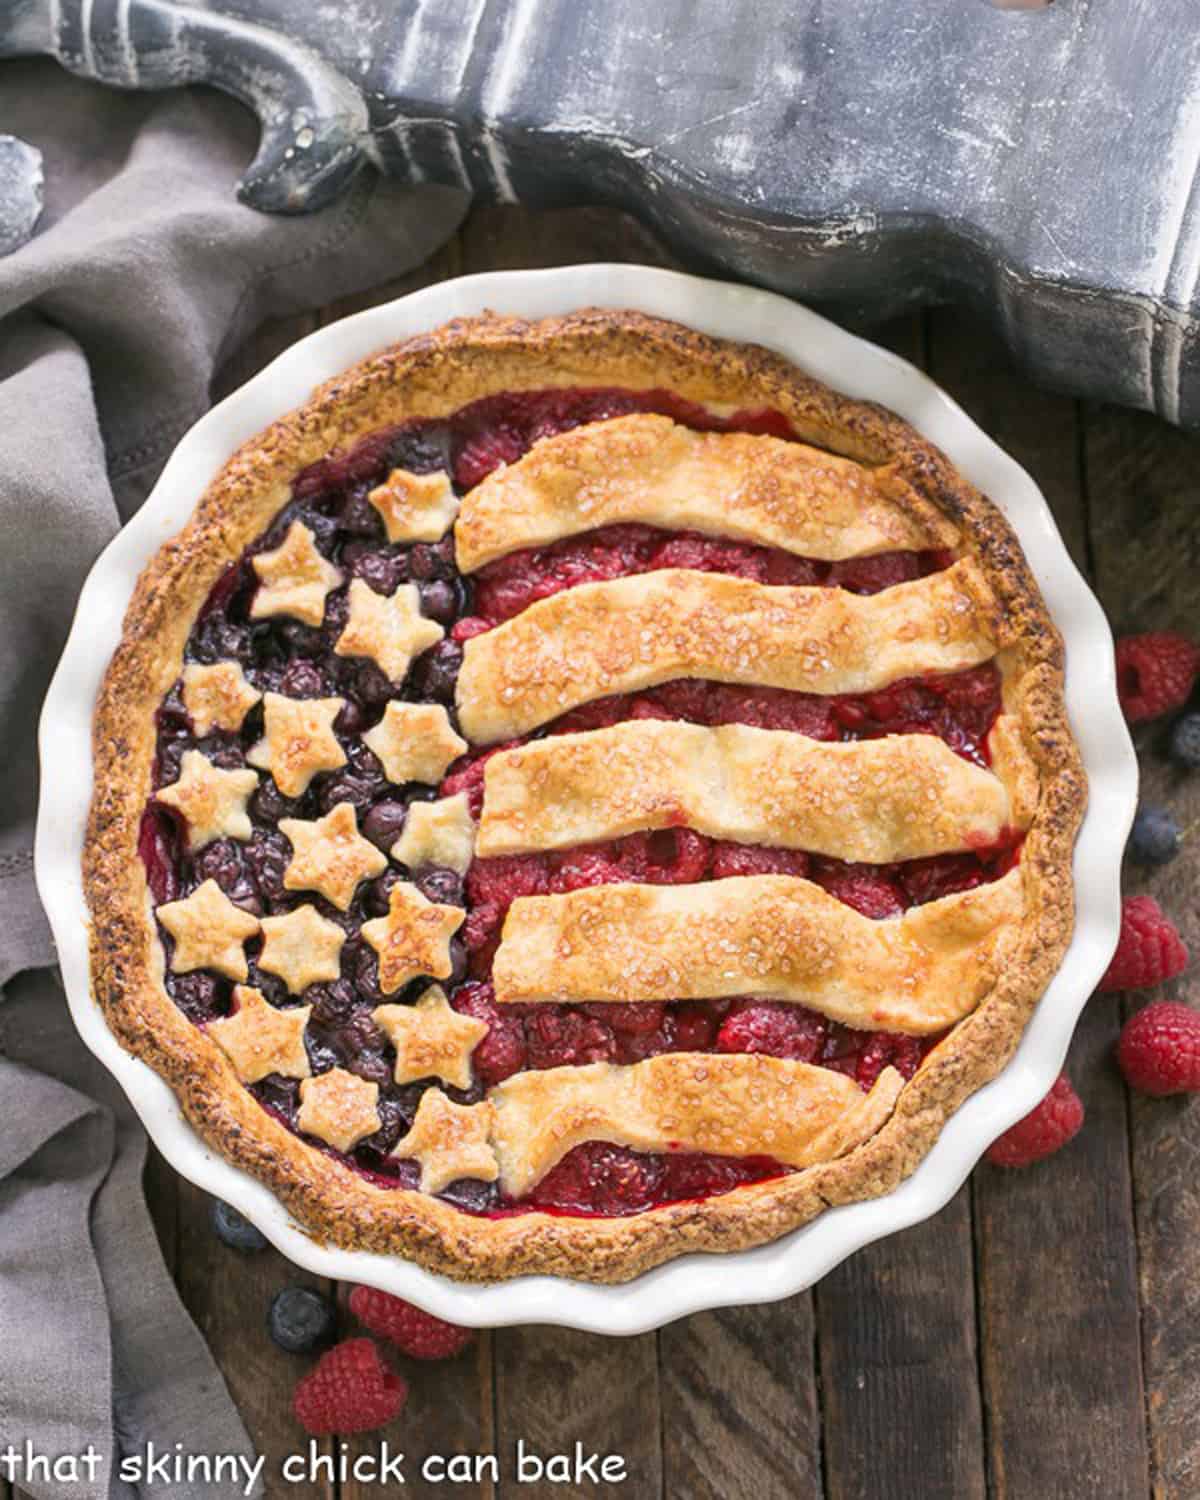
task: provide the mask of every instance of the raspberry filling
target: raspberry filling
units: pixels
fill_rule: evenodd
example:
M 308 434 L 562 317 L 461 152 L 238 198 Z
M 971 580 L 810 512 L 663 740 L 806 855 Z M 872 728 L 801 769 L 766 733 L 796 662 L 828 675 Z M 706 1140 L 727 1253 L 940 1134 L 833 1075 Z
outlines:
M 531 604 L 570 587 L 668 568 L 678 568 L 730 574 L 768 585 L 839 587 L 866 595 L 940 570 L 948 562 L 945 554 L 935 551 L 901 551 L 831 563 L 794 555 L 780 549 L 715 538 L 692 532 L 666 531 L 643 524 L 608 525 L 540 548 L 527 548 L 490 563 L 474 575 L 475 615 L 454 627 L 460 640 L 517 615 Z
M 416 1187 L 417 1165 L 389 1158 L 432 1081 L 399 1086 L 392 1079 L 393 1050 L 370 1013 L 384 1001 L 415 1001 L 427 979 L 385 996 L 374 951 L 361 936 L 362 923 L 385 913 L 394 884 L 409 879 L 433 902 L 466 906 L 468 918 L 451 945 L 453 972 L 443 984 L 456 1008 L 487 1021 L 469 1090 L 439 1085 L 455 1103 L 478 1103 L 487 1088 L 519 1071 L 605 1061 L 629 1063 L 667 1051 L 762 1052 L 837 1069 L 868 1089 L 889 1063 L 909 1078 L 935 1041 L 849 1030 L 801 1007 L 736 997 L 705 1003 L 497 1006 L 488 980 L 504 914 L 517 895 L 564 891 L 615 880 L 679 883 L 766 872 L 803 874 L 864 914 L 877 919 L 999 877 L 1020 855 L 1016 839 L 985 850 L 888 866 L 862 866 L 792 851 L 731 844 L 679 827 L 560 852 L 475 861 L 464 878 L 443 867 L 409 872 L 396 864 L 359 887 L 344 913 L 313 891 L 288 891 L 282 882 L 292 848 L 277 826 L 281 818 L 316 819 L 344 801 L 353 805 L 361 832 L 385 852 L 397 841 L 410 804 L 465 790 L 478 816 L 486 759 L 506 746 L 470 750 L 440 784 L 394 786 L 362 739 L 393 699 L 452 705 L 464 641 L 565 587 L 665 567 L 702 568 L 778 584 L 838 586 L 866 594 L 935 571 L 952 560 L 935 552 L 903 552 L 831 565 L 768 548 L 644 526 L 614 526 L 500 559 L 469 580 L 456 570 L 453 542 L 390 544 L 367 493 L 396 466 L 418 473 L 448 470 L 462 492 L 545 436 L 606 417 L 655 410 L 698 429 L 796 435 L 780 413 L 761 409 L 720 417 L 665 390 L 575 389 L 510 393 L 478 401 L 447 418 L 392 427 L 304 470 L 272 526 L 217 581 L 188 639 L 184 662 L 236 661 L 255 688 L 297 698 L 340 696 L 345 704 L 333 727 L 347 761 L 340 770 L 318 773 L 302 796 L 286 797 L 265 772 L 249 804 L 250 839 L 220 838 L 191 853 L 183 827 L 164 805 L 148 802 L 138 845 L 155 904 L 181 899 L 212 878 L 235 904 L 260 917 L 309 904 L 346 931 L 339 977 L 291 995 L 282 980 L 258 967 L 261 938 L 247 943 L 248 982 L 274 1006 L 312 1005 L 306 1043 L 314 1074 L 339 1066 L 378 1086 L 381 1129 L 347 1155 L 312 1142 L 384 1186 Z M 936 734 L 967 759 L 987 764 L 986 738 L 1000 708 L 999 675 L 989 665 L 942 677 L 911 678 L 876 693 L 835 698 L 686 679 L 584 705 L 537 731 L 539 736 L 601 727 L 634 717 L 677 718 L 700 724 L 747 723 L 836 741 L 907 732 Z M 787 1169 L 767 1158 L 727 1159 L 685 1152 L 648 1155 L 603 1142 L 573 1149 L 519 1204 L 505 1201 L 494 1185 L 463 1179 L 440 1195 L 465 1211 L 499 1215 L 535 1209 L 574 1214 L 622 1215 L 779 1176 Z M 384 595 L 415 582 L 423 611 L 448 631 L 395 683 L 370 659 L 338 656 L 333 648 L 346 623 L 351 578 Z M 329 594 L 320 627 L 285 617 L 252 620 L 255 553 L 278 547 L 296 519 L 312 531 L 318 550 L 346 574 L 346 584 Z M 185 750 L 199 749 L 219 768 L 239 769 L 264 730 L 261 704 L 250 710 L 239 731 L 196 736 L 177 681 L 158 711 L 154 788 L 176 781 Z M 172 938 L 159 929 L 167 960 L 166 989 L 184 1014 L 201 1026 L 229 1012 L 233 984 L 210 970 L 171 973 Z M 296 1131 L 299 1083 L 275 1074 L 249 1087 L 265 1109 Z

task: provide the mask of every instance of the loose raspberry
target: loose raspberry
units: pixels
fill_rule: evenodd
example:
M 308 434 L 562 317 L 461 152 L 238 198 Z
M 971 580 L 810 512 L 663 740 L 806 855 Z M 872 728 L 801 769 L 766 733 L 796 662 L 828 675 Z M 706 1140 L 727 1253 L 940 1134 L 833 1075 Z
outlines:
M 494 956 L 506 909 L 494 902 L 480 902 L 469 909 L 463 930 L 466 948 L 471 956 L 484 955 Z
M 450 634 L 452 639 L 459 642 L 464 642 L 489 631 L 492 627 L 492 623 L 487 619 L 477 616 L 464 616 L 454 623 L 451 629 Z
M 677 679 L 663 684 L 652 690 L 652 696 L 669 717 L 701 724 L 707 723 L 709 684 L 701 679 Z
M 714 683 L 711 688 L 708 701 L 708 722 L 714 725 L 740 723 L 762 728 L 793 731 L 821 740 L 837 739 L 837 726 L 831 699 L 789 690 Z
M 1117 1060 L 1128 1084 L 1143 1093 L 1159 1096 L 1200 1091 L 1200 1013 L 1181 1003 L 1163 1001 L 1151 1004 L 1131 1017 L 1123 1028 L 1117 1046 Z
M 699 535 L 695 533 L 683 533 L 664 542 L 650 560 L 650 569 L 678 568 L 731 574 L 761 582 L 766 582 L 768 568 L 767 549 Z
M 805 876 L 808 872 L 808 856 L 804 851 L 720 841 L 714 844 L 710 870 L 711 878 L 715 880 L 731 877 L 770 874 Z
M 666 721 L 672 719 L 673 715 L 652 695 L 639 695 L 632 700 L 629 706 L 629 717 L 634 720 L 651 720 Z
M 461 1352 L 473 1338 L 473 1331 L 437 1318 L 405 1300 L 366 1286 L 358 1285 L 350 1293 L 349 1306 L 354 1317 L 374 1334 L 389 1341 L 410 1357 L 423 1360 L 438 1360 L 451 1357 Z
M 993 1164 L 1006 1167 L 1022 1167 L 1048 1157 L 1065 1145 L 1077 1134 L 1084 1121 L 1084 1107 L 1066 1075 L 1061 1073 L 1053 1087 L 1037 1107 L 998 1138 L 987 1150 L 986 1157 Z
M 623 1065 L 627 1065 L 642 1061 L 650 1057 L 677 1050 L 693 1050 L 678 1040 L 676 1017 L 664 1007 L 664 1013 L 660 1022 L 652 1031 L 638 1033 L 614 1031 L 615 1052 L 613 1060 Z
M 511 1007 L 500 1007 L 495 1003 L 493 987 L 489 984 L 469 983 L 456 990 L 451 1002 L 455 1010 L 485 1022 L 490 1029 L 473 1050 L 472 1062 L 481 1082 L 487 1086 L 493 1086 L 525 1068 L 527 1059 L 523 1024 L 520 1016 L 512 1012 Z
M 901 914 L 905 906 L 900 890 L 886 872 L 887 868 L 829 860 L 819 862 L 815 868 L 813 877 L 827 892 L 865 916 L 878 921 Z
M 580 1007 L 584 1012 L 612 1027 L 614 1031 L 623 1035 L 645 1036 L 661 1028 L 666 1006 L 660 1002 L 638 1002 L 622 1003 L 598 1002 Z
M 514 429 L 497 426 L 479 432 L 468 438 L 458 452 L 453 463 L 454 482 L 462 489 L 472 489 L 497 467 L 518 460 L 526 450 L 527 444 L 523 435 Z
M 1200 668 L 1200 647 L 1190 640 L 1174 632 L 1152 632 L 1119 638 L 1116 644 L 1117 690 L 1124 713 L 1130 723 L 1142 722 L 1178 708 L 1188 699 Z
M 312 1371 L 298 1383 L 293 1396 L 292 1408 L 296 1418 L 310 1435 L 318 1436 L 335 1432 L 345 1434 L 374 1430 L 392 1421 L 404 1407 L 408 1386 L 384 1361 L 374 1343 L 366 1337 L 342 1341 L 325 1353 Z
M 1162 911 L 1155 899 L 1149 896 L 1125 897 L 1122 906 L 1121 931 L 1116 951 L 1108 969 L 1098 985 L 1098 990 L 1104 993 L 1149 987 L 1173 977 L 1183 971 L 1189 960 L 1188 951 L 1173 923 Z
M 835 563 L 831 568 L 828 583 L 859 594 L 872 594 L 919 577 L 921 569 L 921 554 L 909 551 L 883 554 Z
M 582 847 L 552 857 L 549 875 L 550 889 L 557 894 L 601 884 L 622 882 L 628 878 L 612 854 L 612 845 Z
M 973 853 L 934 856 L 907 862 L 898 867 L 898 878 L 908 906 L 919 905 L 956 893 L 976 888 L 985 881 L 985 872 L 979 860 Z
M 525 1022 L 525 1033 L 528 1052 L 528 1066 L 534 1070 L 614 1060 L 617 1048 L 613 1030 L 604 1022 L 565 1007 L 535 1007 Z
M 590 1142 L 572 1149 L 530 1193 L 527 1200 L 531 1206 L 565 1208 L 614 1216 L 645 1210 L 657 1200 L 666 1164 L 661 1156 L 636 1153 L 626 1148 L 602 1142 Z
M 886 1066 L 894 1067 L 906 1080 L 912 1078 L 920 1064 L 923 1054 L 921 1041 L 914 1037 L 882 1032 L 871 1035 L 862 1049 L 855 1071 L 855 1079 L 864 1090 L 869 1092 Z
M 785 1003 L 748 1001 L 733 1010 L 722 1025 L 716 1039 L 717 1050 L 726 1053 L 759 1053 L 811 1063 L 819 1058 L 827 1029 L 822 1018 L 802 1008 Z
M 817 560 L 796 556 L 782 551 L 772 550 L 768 556 L 766 583 L 775 586 L 814 586 L 827 581 L 829 566 Z
M 505 910 L 519 897 L 545 894 L 549 888 L 546 864 L 539 855 L 496 856 L 474 860 L 468 871 L 465 889 L 471 903 L 492 903 Z
M 673 828 L 626 836 L 613 848 L 624 880 L 659 884 L 687 884 L 701 881 L 708 869 L 710 841 L 687 828 Z
M 675 1023 L 673 1045 L 674 1050 L 691 1051 L 706 1050 L 712 1046 L 717 1033 L 719 1013 L 714 1004 L 698 1003 L 685 1003 L 677 1008 L 674 1018 Z

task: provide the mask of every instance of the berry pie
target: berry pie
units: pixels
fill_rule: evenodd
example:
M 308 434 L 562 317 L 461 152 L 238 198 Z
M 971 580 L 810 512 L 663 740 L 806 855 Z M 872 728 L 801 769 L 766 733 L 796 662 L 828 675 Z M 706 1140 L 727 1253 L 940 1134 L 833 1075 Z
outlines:
M 619 1281 L 684 1252 L 733 1250 L 769 1241 L 832 1206 L 887 1193 L 925 1156 L 948 1117 L 1007 1061 L 1072 932 L 1071 853 L 1087 790 L 1063 709 L 1061 644 L 1009 526 L 931 445 L 890 412 L 841 397 L 773 354 L 632 313 L 594 310 L 534 323 L 492 316 L 452 323 L 358 364 L 236 453 L 140 579 L 95 714 L 96 783 L 85 856 L 95 990 L 120 1041 L 165 1076 L 201 1136 L 268 1184 L 311 1234 L 330 1243 L 406 1256 L 453 1277 L 495 1278 L 533 1271 Z

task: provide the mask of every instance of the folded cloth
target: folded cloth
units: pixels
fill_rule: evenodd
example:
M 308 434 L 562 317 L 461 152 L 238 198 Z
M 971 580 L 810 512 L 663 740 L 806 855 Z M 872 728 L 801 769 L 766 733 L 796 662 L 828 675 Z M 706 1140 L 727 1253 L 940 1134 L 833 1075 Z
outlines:
M 179 1302 L 158 1251 L 140 1189 L 145 1140 L 121 1093 L 77 1040 L 53 973 L 51 940 L 33 888 L 31 846 L 37 785 L 34 737 L 40 703 L 69 626 L 78 590 L 95 555 L 141 502 L 176 440 L 207 407 L 214 370 L 262 320 L 308 309 L 413 269 L 454 231 L 467 205 L 461 193 L 435 188 L 407 190 L 365 173 L 341 202 L 317 216 L 272 219 L 237 203 L 235 181 L 255 149 L 255 121 L 239 106 L 213 93 L 119 94 L 72 78 L 46 62 L 0 64 L 4 128 L 43 151 L 47 207 L 35 238 L 0 264 L 0 765 L 0 1064 L 0 1475 L 34 1496 L 90 1500 L 163 1490 L 121 1481 L 120 1456 L 154 1449 L 250 1456 L 250 1444 L 218 1372 Z M 81 1467 L 76 1482 L 24 1471 L 26 1444 L 38 1456 L 100 1454 L 94 1477 Z M 242 1485 L 170 1483 L 172 1497 L 241 1495 Z

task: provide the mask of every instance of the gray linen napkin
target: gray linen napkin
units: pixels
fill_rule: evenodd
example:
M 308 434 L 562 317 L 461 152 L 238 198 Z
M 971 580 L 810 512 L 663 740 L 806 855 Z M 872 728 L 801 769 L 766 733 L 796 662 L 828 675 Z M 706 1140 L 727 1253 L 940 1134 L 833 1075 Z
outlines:
M 263 319 L 312 307 L 414 268 L 454 231 L 467 205 L 461 194 L 433 188 L 409 191 L 364 175 L 341 203 L 317 217 L 265 218 L 236 203 L 233 184 L 254 150 L 255 124 L 247 112 L 209 91 L 125 96 L 70 78 L 48 62 L 0 64 L 0 128 L 35 144 L 45 155 L 48 204 L 37 236 L 0 264 L 0 765 L 0 1173 L 0 1475 L 36 1496 L 84 1500 L 167 1492 L 180 1497 L 241 1494 L 238 1484 L 127 1485 L 118 1477 L 119 1456 L 181 1443 L 189 1453 L 250 1455 L 249 1443 L 219 1374 L 179 1302 L 161 1260 L 140 1191 L 145 1141 L 123 1097 L 75 1037 L 55 975 L 50 935 L 33 890 L 31 848 L 36 789 L 35 733 L 40 701 L 67 632 L 79 587 L 96 554 L 141 502 L 175 441 L 208 405 L 210 381 L 221 360 Z M 103 1457 L 94 1479 L 73 1483 L 31 1476 L 4 1461 L 10 1442 L 23 1458 L 27 1441 L 40 1456 L 81 1455 L 91 1442 Z

